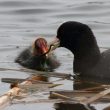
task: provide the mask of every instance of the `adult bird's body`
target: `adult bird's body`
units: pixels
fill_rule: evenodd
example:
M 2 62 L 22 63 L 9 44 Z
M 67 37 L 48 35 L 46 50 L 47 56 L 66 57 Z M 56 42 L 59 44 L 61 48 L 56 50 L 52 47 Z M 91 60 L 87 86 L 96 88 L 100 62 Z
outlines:
M 110 50 L 105 51 L 102 53 L 101 53 L 97 44 L 96 38 L 95 37 L 91 29 L 85 24 L 77 22 L 71 21 L 63 23 L 58 29 L 57 32 L 57 40 L 54 42 L 60 42 L 60 47 L 64 47 L 70 50 L 74 55 L 73 67 L 74 73 L 77 73 L 81 75 L 79 76 L 90 77 L 94 77 L 104 79 L 104 78 L 109 79 L 110 79 Z

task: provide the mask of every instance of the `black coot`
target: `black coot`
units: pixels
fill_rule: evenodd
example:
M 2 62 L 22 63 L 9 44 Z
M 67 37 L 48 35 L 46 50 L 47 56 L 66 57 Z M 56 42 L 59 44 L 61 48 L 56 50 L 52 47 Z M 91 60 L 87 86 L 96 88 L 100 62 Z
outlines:
M 102 53 L 101 53 L 97 44 L 97 43 L 96 39 L 92 31 L 88 25 L 81 23 L 73 21 L 69 21 L 64 23 L 58 28 L 57 33 L 57 39 L 55 42 L 56 44 L 56 41 L 59 42 L 60 42 L 60 47 L 64 47 L 70 50 L 74 55 L 73 67 L 74 73 L 78 73 L 81 76 L 87 76 L 101 78 L 101 79 L 105 78 L 110 79 L 110 50 L 105 51 Z

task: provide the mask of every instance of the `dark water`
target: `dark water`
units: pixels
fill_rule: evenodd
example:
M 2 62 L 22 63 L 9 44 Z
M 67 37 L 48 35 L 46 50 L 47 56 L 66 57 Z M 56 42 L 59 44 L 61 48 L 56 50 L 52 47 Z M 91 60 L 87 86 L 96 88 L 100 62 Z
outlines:
M 30 45 L 34 39 L 35 39 L 39 36 L 43 36 L 49 41 L 54 38 L 55 35 L 56 37 L 56 31 L 59 25 L 64 22 L 70 20 L 75 21 L 79 21 L 88 24 L 92 29 L 96 37 L 99 46 L 102 47 L 110 47 L 110 35 L 109 37 L 110 31 L 110 0 L 76 0 L 23 0 L 0 0 L 0 67 L 11 68 L 20 68 L 20 66 L 19 65 L 14 63 L 14 60 L 18 53 L 23 50 L 25 46 Z M 67 50 L 63 48 L 60 48 L 55 51 L 62 65 L 57 69 L 55 71 L 62 72 L 72 73 L 72 61 L 73 57 L 71 53 Z M 7 107 L 6 110 L 20 110 L 18 109 L 25 110 L 23 109 L 30 110 L 54 110 L 53 105 L 52 103 L 44 104 L 25 104 L 12 105 Z M 29 74 L 21 72 L 9 71 L 0 71 L 0 78 L 7 77 L 12 77 L 25 78 L 29 76 Z M 57 83 L 63 83 L 64 85 L 60 87 L 55 88 L 57 89 L 63 89 L 72 90 L 72 82 L 70 81 L 60 81 Z M 8 84 L 0 83 L 0 94 L 2 94 L 5 92 L 9 89 L 9 85 Z M 99 105 L 94 105 L 97 110 L 104 110 L 102 109 L 108 105 L 109 104 L 97 104 Z

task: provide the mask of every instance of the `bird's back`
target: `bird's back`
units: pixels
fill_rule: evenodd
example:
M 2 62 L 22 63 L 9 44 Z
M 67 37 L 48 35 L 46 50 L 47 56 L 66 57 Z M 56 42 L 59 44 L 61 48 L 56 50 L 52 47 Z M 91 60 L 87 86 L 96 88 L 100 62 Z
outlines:
M 110 49 L 108 50 L 107 50 L 101 53 L 101 57 L 97 63 L 98 64 L 95 64 L 93 68 L 89 69 L 87 72 L 83 73 L 83 76 L 87 76 L 89 79 L 89 77 L 93 78 L 97 78 L 98 80 L 102 79 L 100 80 L 106 80 L 106 81 L 110 80 Z

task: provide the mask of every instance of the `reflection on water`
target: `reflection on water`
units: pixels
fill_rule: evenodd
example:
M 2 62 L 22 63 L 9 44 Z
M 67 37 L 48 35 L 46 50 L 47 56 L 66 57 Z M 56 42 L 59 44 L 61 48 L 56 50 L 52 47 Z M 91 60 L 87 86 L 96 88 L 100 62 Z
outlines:
M 92 97 L 99 93 L 99 92 L 104 91 L 108 88 L 110 87 L 106 87 L 110 85 L 105 85 L 106 83 L 106 81 L 102 82 L 104 81 L 96 81 L 100 79 L 93 80 L 95 79 L 91 80 L 93 79 L 89 80 L 84 78 L 85 79 L 79 78 L 78 78 L 74 80 L 73 87 L 73 91 L 76 90 L 80 91 L 78 95 L 77 91 L 76 94 L 68 91 L 67 93 L 66 91 L 58 92 L 58 93 L 73 99 L 75 100 L 75 97 L 79 97 L 80 99 L 85 97 L 86 98 Z M 54 104 L 54 108 L 57 110 L 97 110 L 97 108 L 92 104 L 85 104 L 76 102 L 72 102 L 68 100 L 66 101 L 68 102 L 64 102 L 56 103 Z M 101 102 L 103 106 L 104 102 L 105 103 L 109 104 L 109 98 L 108 101 L 105 97 L 105 99 L 101 99 L 99 98 L 97 102 L 100 104 Z M 108 106 L 103 109 L 105 110 L 109 110 L 110 107 Z M 93 102 L 94 104 L 96 100 L 94 100 Z M 82 93 L 80 92 L 83 91 Z M 96 104 L 97 106 L 97 103 Z
M 92 29 L 95 35 L 97 40 L 100 47 L 110 47 L 110 7 L 110 0 L 80 0 L 74 1 L 68 0 L 45 0 L 47 1 L 41 0 L 0 0 L 0 52 L 1 50 L 0 57 L 0 67 L 12 68 L 21 68 L 19 65 L 14 63 L 14 59 L 15 59 L 19 52 L 21 52 L 24 48 L 32 43 L 37 36 L 44 36 L 49 42 L 55 35 L 56 37 L 56 31 L 59 25 L 65 21 L 69 21 L 70 20 L 75 21 L 79 21 L 88 24 Z M 60 48 L 62 49 L 57 49 L 55 52 L 57 55 L 61 63 L 61 66 L 55 71 L 62 72 L 71 73 L 73 72 L 72 68 L 73 62 L 72 63 L 73 55 L 66 49 Z M 54 108 L 48 104 L 44 107 L 39 104 L 25 105 L 25 106 L 21 104 L 22 105 L 14 105 L 10 107 L 6 108 L 9 110 L 16 109 L 14 110 L 23 109 L 32 108 L 33 110 L 37 108 L 40 108 L 40 110 L 53 110 Z M 21 72 L 9 71 L 0 71 L 0 78 L 7 77 L 12 77 L 25 78 L 30 75 L 29 74 Z M 67 80 L 63 81 L 59 81 L 58 83 L 60 83 L 64 84 L 63 86 L 56 88 L 59 89 L 69 90 L 73 89 L 72 81 L 65 81 Z M 84 84 L 87 88 L 89 84 L 81 83 L 75 83 L 74 81 L 74 89 L 84 89 Z M 9 85 L 3 84 L 5 83 L 0 83 L 1 89 L 0 93 L 2 94 L 6 91 L 7 91 Z M 94 105 L 95 109 L 98 110 L 102 110 L 107 106 L 103 104 L 99 104 L 101 105 Z M 93 86 L 95 85 L 90 84 L 89 86 Z
M 53 106 L 55 106 L 56 110 L 97 110 L 92 106 L 88 105 L 86 106 L 82 104 L 73 104 L 69 103 L 65 104 L 61 103 L 57 103 Z

